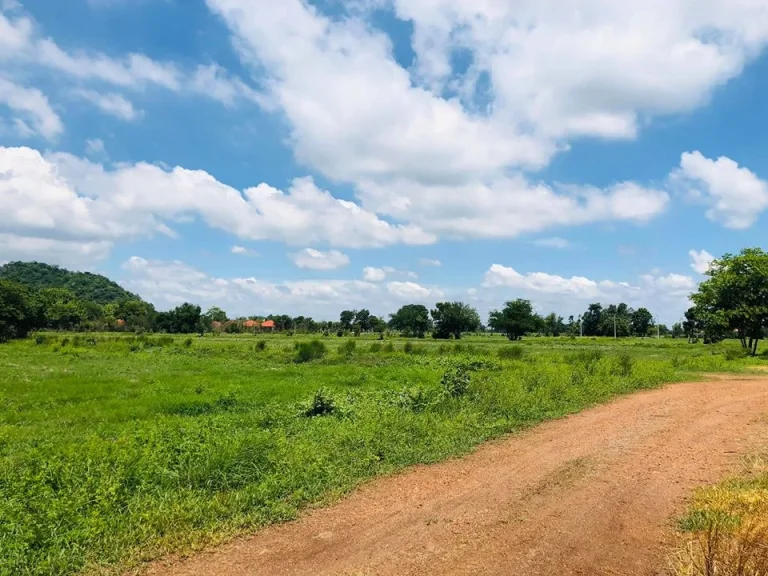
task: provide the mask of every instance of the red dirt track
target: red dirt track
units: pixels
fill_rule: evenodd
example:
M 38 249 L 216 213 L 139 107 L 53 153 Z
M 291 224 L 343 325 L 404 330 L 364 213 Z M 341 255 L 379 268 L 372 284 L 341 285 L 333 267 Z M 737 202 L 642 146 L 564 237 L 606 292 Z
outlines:
M 154 576 L 413 575 L 653 575 L 666 573 L 666 556 L 674 519 L 684 508 L 685 500 L 695 487 L 719 480 L 738 465 L 740 454 L 768 430 L 768 377 L 719 376 L 713 381 L 681 384 L 631 395 L 567 418 L 543 424 L 525 432 L 488 443 L 469 456 L 435 465 L 412 468 L 401 474 L 372 481 L 332 507 L 310 511 L 294 522 L 272 527 L 187 559 L 173 559 L 150 565 L 144 573 Z

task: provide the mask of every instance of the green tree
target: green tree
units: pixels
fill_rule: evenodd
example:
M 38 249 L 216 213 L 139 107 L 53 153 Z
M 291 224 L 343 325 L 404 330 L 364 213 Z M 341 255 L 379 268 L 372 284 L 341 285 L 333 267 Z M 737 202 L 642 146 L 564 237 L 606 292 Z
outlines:
M 19 283 L 0 279 L 0 342 L 4 342 L 14 338 L 24 338 L 36 325 L 38 314 L 37 305 L 28 287 Z
M 583 336 L 597 336 L 601 334 L 601 328 L 603 311 L 601 303 L 596 303 L 589 305 L 588 309 L 582 316 Z
M 500 311 L 495 310 L 490 313 L 488 325 L 494 330 L 506 334 L 509 339 L 514 341 L 519 339 L 526 334 L 536 330 L 539 320 L 530 301 L 522 299 L 505 302 L 505 307 Z
M 125 323 L 124 327 L 129 330 L 138 331 L 147 331 L 155 328 L 156 322 L 156 313 L 153 305 L 144 301 L 131 299 L 127 299 L 117 303 L 114 311 L 115 321 L 121 320 Z M 159 328 L 171 332 L 169 327 L 164 328 Z
M 433 335 L 436 338 L 447 339 L 452 335 L 455 339 L 460 339 L 463 332 L 470 332 L 478 330 L 481 324 L 480 318 L 477 312 L 473 307 L 461 302 L 442 302 L 436 304 L 436 308 L 431 311 L 431 315 L 435 325 L 435 331 Z
M 352 330 L 353 324 L 358 311 L 355 310 L 346 310 L 341 312 L 340 316 L 340 320 L 341 326 L 343 330 L 348 331 Z
M 370 311 L 366 309 L 363 309 L 356 312 L 354 320 L 354 325 L 359 331 L 366 332 L 371 330 L 372 326 L 371 320 L 372 318 Z
M 728 330 L 735 331 L 738 335 L 742 345 L 752 356 L 757 354 L 758 344 L 768 323 L 768 253 L 758 248 L 743 249 L 739 255 L 725 254 L 722 258 L 714 260 L 706 274 L 709 278 L 701 283 L 697 292 L 691 296 L 696 308 L 696 315 L 701 319 L 705 333 L 705 340 L 712 341 L 720 337 Z
M 676 339 L 681 338 L 685 336 L 685 332 L 682 323 L 678 322 L 673 324 L 671 332 L 671 336 Z
M 213 306 L 205 313 L 205 316 L 209 318 L 211 322 L 219 322 L 223 323 L 228 321 L 228 317 L 225 311 L 219 307 Z
M 617 305 L 611 305 L 602 311 L 600 323 L 600 334 L 609 337 L 625 337 L 630 336 L 632 332 L 631 321 L 633 311 L 624 303 Z
M 633 335 L 638 336 L 647 336 L 651 327 L 655 326 L 651 312 L 645 308 L 641 307 L 633 312 L 631 315 L 631 330 Z
M 416 304 L 410 304 L 402 307 L 394 314 L 391 315 L 389 325 L 395 330 L 399 331 L 406 336 L 415 336 L 423 339 L 424 335 L 433 329 L 433 324 L 428 310 L 424 305 Z
M 75 296 L 71 291 L 61 288 L 47 288 L 37 292 L 37 298 L 39 305 L 39 311 L 45 327 L 57 330 L 72 330 L 87 319 L 87 311 L 84 303 Z
M 542 320 L 542 328 L 546 335 L 558 337 L 559 336 L 566 331 L 566 326 L 564 322 L 564 319 L 553 312 Z

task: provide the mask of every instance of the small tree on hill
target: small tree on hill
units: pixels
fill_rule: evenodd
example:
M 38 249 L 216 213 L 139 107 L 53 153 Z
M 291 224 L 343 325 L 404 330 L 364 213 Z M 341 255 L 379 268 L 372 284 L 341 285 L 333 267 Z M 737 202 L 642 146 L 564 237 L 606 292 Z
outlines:
M 451 336 L 459 340 L 463 332 L 470 332 L 477 331 L 480 327 L 481 323 L 480 318 L 476 310 L 472 307 L 466 304 L 459 302 L 442 302 L 436 304 L 436 308 L 430 312 L 435 324 L 434 338 L 447 339 Z

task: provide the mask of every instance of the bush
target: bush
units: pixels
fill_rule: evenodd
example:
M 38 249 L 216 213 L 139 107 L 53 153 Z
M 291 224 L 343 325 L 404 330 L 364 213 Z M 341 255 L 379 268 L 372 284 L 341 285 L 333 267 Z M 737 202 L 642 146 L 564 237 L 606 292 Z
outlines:
M 405 388 L 397 394 L 395 402 L 398 407 L 409 410 L 416 413 L 424 412 L 433 402 L 433 394 L 421 387 L 412 387 L 410 388 Z
M 371 344 L 369 349 L 371 353 L 379 353 L 382 351 L 383 347 L 379 342 L 376 342 Z
M 343 337 L 345 333 L 344 332 L 343 330 L 339 329 L 336 334 L 339 338 Z
M 60 344 L 61 347 L 65 347 L 70 343 L 70 339 L 67 337 L 63 337 L 60 343 Z
M 35 336 L 35 344 L 38 345 L 44 345 L 48 343 L 48 337 L 44 335 L 39 335 L 39 334 Z
M 296 363 L 306 363 L 324 357 L 326 353 L 326 348 L 325 344 L 318 340 L 313 340 L 311 341 L 298 343 L 296 347 L 297 353 L 295 360 Z
M 389 353 L 393 353 L 395 349 L 394 345 L 392 342 L 388 342 L 384 347 L 384 352 Z
M 193 342 L 192 338 L 188 338 L 184 340 L 183 345 L 187 348 L 191 347 L 193 343 Z
M 725 350 L 724 356 L 727 361 L 733 361 L 745 358 L 749 355 L 746 349 L 740 348 L 738 349 L 730 348 Z
M 624 352 L 620 354 L 617 359 L 617 374 L 623 377 L 627 377 L 631 375 L 633 370 L 634 364 L 634 360 L 629 353 Z
M 525 349 L 521 346 L 514 345 L 516 346 L 506 346 L 498 350 L 498 356 L 500 359 L 517 360 L 521 359 L 524 355 Z
M 469 388 L 470 382 L 471 380 L 470 375 L 467 371 L 460 369 L 454 369 L 443 374 L 441 381 L 441 385 L 445 393 L 454 398 L 457 398 L 465 395 Z
M 414 346 L 412 342 L 408 341 L 404 344 L 404 349 L 403 349 L 406 354 L 413 354 L 414 350 Z
M 302 416 L 309 418 L 330 415 L 337 411 L 336 403 L 330 392 L 322 388 L 317 390 L 313 398 L 304 408 L 301 413 Z
M 356 342 L 352 340 L 349 340 L 339 347 L 339 353 L 348 357 L 351 357 L 354 353 L 356 349 Z
M 256 343 L 255 347 L 256 351 L 262 351 L 266 350 L 267 346 L 267 344 L 266 340 L 261 340 Z
M 603 355 L 602 350 L 596 349 L 592 349 L 588 350 L 584 350 L 571 355 L 566 358 L 569 363 L 583 366 L 588 373 L 592 373 L 594 370 L 598 362 L 602 359 Z

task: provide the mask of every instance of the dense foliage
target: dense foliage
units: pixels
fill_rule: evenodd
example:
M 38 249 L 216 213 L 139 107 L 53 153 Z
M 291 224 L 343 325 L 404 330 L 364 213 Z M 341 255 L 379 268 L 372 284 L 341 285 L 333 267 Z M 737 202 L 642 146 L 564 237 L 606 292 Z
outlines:
M 102 305 L 132 299 L 140 299 L 137 295 L 130 293 L 114 282 L 103 276 L 87 272 L 74 272 L 55 266 L 37 262 L 10 262 L 0 267 L 0 278 L 26 285 L 34 290 L 38 290 L 50 288 L 59 288 L 68 290 L 79 300 L 94 302 Z

